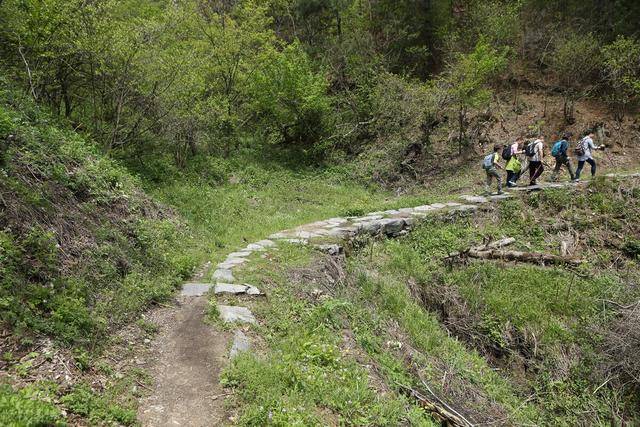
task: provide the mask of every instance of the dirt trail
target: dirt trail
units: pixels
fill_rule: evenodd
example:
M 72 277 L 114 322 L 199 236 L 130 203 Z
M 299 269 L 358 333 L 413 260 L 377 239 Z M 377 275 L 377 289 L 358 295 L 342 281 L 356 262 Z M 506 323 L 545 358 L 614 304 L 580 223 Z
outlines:
M 155 356 L 154 364 L 149 367 L 149 373 L 155 379 L 150 395 L 141 402 L 138 417 L 143 426 L 191 426 L 195 427 L 221 425 L 226 418 L 222 388 L 219 379 L 221 368 L 226 365 L 228 358 L 228 345 L 231 333 L 217 330 L 214 326 L 204 322 L 204 314 L 207 302 L 205 296 L 187 298 L 181 297 L 179 306 L 169 311 L 160 326 L 160 331 L 154 342 L 151 354 Z

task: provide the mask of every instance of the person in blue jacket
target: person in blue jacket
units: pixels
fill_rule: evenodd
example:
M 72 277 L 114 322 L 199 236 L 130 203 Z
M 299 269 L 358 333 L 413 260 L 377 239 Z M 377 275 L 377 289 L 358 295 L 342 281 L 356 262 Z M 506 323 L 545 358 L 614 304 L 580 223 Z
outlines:
M 557 181 L 562 166 L 566 166 L 570 175 L 571 180 L 575 180 L 575 177 L 568 152 L 570 145 L 569 140 L 572 134 L 568 133 L 563 134 L 561 139 L 554 143 L 551 152 L 552 155 L 555 159 L 555 165 L 554 170 L 551 177 L 551 181 Z

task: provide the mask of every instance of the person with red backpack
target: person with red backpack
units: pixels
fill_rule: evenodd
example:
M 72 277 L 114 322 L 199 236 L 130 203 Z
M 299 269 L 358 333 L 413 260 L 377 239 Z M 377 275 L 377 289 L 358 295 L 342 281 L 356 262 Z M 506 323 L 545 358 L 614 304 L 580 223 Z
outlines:
M 573 170 L 570 159 L 568 153 L 569 146 L 570 133 L 565 133 L 560 140 L 556 141 L 553 146 L 551 151 L 551 155 L 555 158 L 556 163 L 551 177 L 551 181 L 557 181 L 558 175 L 562 166 L 566 166 L 570 175 L 571 180 L 574 180 L 575 176 L 574 175 Z
M 604 146 L 596 146 L 593 141 L 594 133 L 590 130 L 577 144 L 574 151 L 577 157 L 578 165 L 575 176 L 574 181 L 579 183 L 581 173 L 584 166 L 585 162 L 591 164 L 591 176 L 594 177 L 596 173 L 596 163 L 592 155 L 593 150 L 604 148 Z

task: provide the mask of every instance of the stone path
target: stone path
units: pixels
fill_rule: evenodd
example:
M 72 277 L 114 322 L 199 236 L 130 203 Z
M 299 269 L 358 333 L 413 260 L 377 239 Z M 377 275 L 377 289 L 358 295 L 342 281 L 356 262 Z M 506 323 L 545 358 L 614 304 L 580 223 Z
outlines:
M 212 275 L 213 283 L 185 283 L 181 295 L 187 310 L 194 305 L 201 314 L 205 294 L 212 291 L 216 294 L 223 294 L 232 298 L 258 298 L 263 295 L 262 291 L 254 285 L 236 283 L 234 270 L 251 262 L 250 257 L 256 253 L 263 253 L 273 249 L 281 242 L 291 244 L 312 245 L 319 250 L 332 255 L 341 253 L 344 240 L 360 235 L 396 237 L 406 234 L 417 224 L 426 217 L 437 213 L 478 210 L 479 205 L 511 198 L 510 191 L 533 191 L 551 188 L 573 187 L 584 183 L 543 183 L 535 186 L 510 188 L 506 194 L 486 196 L 465 195 L 459 196 L 460 202 L 434 203 L 427 205 L 375 212 L 360 216 L 338 217 L 299 226 L 295 228 L 274 233 L 266 239 L 249 244 L 244 248 L 229 254 L 225 260 L 217 265 Z M 183 410 L 166 415 L 162 395 L 168 390 L 178 391 L 172 381 L 181 383 L 179 375 L 184 366 L 173 366 L 188 360 L 181 355 L 171 354 L 175 360 L 166 362 L 164 368 L 177 373 L 168 379 L 169 383 L 160 385 L 149 399 L 155 403 L 152 407 L 150 418 L 147 410 L 141 418 L 143 425 L 196 425 L 188 415 L 189 411 Z M 237 300 L 235 305 L 218 305 L 219 316 L 224 323 L 233 325 L 256 324 L 258 321 L 249 309 L 239 304 L 241 300 Z M 232 358 L 246 351 L 250 351 L 251 343 L 243 331 L 238 328 L 233 333 L 233 342 L 227 358 Z M 206 363 L 211 369 L 201 373 L 202 366 L 187 367 L 213 379 L 219 367 L 214 368 L 209 365 L 214 361 L 210 360 Z M 177 400 L 184 401 L 183 408 L 196 408 L 188 400 L 201 397 L 187 392 Z M 607 177 L 640 177 L 640 174 L 616 175 L 611 174 Z M 192 330 L 185 330 L 184 334 L 192 333 L 195 326 L 191 325 Z M 201 342 L 200 346 L 206 346 L 208 342 Z M 202 314 L 198 317 L 202 322 Z M 147 422 L 153 418 L 153 423 Z

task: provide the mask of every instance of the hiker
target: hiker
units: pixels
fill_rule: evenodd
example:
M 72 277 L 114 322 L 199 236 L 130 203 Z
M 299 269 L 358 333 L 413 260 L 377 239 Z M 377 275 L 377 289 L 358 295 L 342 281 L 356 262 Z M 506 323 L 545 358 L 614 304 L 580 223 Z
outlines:
M 520 149 L 520 144 L 523 140 L 523 138 L 519 136 L 513 144 L 504 147 L 502 156 L 507 162 L 505 169 L 507 172 L 507 187 L 515 187 L 518 179 L 519 179 L 522 167 L 520 160 L 518 159 L 518 155 L 522 153 Z
M 596 173 L 596 163 L 592 156 L 592 151 L 599 149 L 604 148 L 604 145 L 600 146 L 596 146 L 593 141 L 594 133 L 590 130 L 577 144 L 575 150 L 574 149 L 578 162 L 578 166 L 575 175 L 574 181 L 577 182 L 580 180 L 580 176 L 585 163 L 585 162 L 591 164 L 591 176 L 594 177 Z
M 551 177 L 551 181 L 557 181 L 560 170 L 562 166 L 566 166 L 570 175 L 571 180 L 574 180 L 575 177 L 573 171 L 570 159 L 568 153 L 569 145 L 570 133 L 565 133 L 560 140 L 556 141 L 553 146 L 551 151 L 551 155 L 555 158 L 555 165 L 553 173 Z
M 503 169 L 500 163 L 500 154 L 499 154 L 503 147 L 499 143 L 493 147 L 493 152 L 489 154 L 484 158 L 482 166 L 486 173 L 486 177 L 485 194 L 490 194 L 490 189 L 494 176 L 497 181 L 498 194 L 503 194 L 502 187 L 502 179 L 496 168 Z
M 537 184 L 537 180 L 544 171 L 543 161 L 544 155 L 544 136 L 540 135 L 537 139 L 532 142 L 526 147 L 525 152 L 529 160 L 530 186 L 533 186 Z

